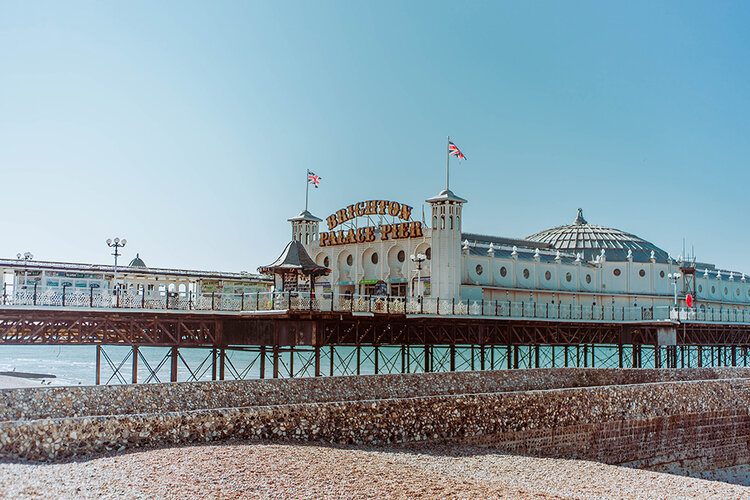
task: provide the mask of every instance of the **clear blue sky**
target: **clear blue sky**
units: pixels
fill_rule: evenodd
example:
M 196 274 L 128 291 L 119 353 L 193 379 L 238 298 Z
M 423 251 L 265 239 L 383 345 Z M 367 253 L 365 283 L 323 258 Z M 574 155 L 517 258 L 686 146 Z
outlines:
M 701 259 L 748 272 L 749 230 L 750 2 L 558 2 L 364 2 L 30 2 L 0 2 L 0 191 L 2 198 L 0 257 L 29 250 L 39 259 L 110 262 L 106 237 L 127 237 L 126 257 L 138 251 L 149 266 L 251 271 L 275 258 L 289 238 L 288 218 L 304 208 L 304 172 L 309 167 L 324 178 L 320 189 L 311 193 L 311 211 L 321 217 L 359 199 L 388 198 L 419 205 L 443 188 L 445 136 L 450 134 L 470 159 L 453 169 L 452 189 L 470 201 L 465 210 L 464 230 L 504 236 L 522 236 L 572 220 L 579 205 L 590 222 L 631 231 L 678 255 L 685 236 Z

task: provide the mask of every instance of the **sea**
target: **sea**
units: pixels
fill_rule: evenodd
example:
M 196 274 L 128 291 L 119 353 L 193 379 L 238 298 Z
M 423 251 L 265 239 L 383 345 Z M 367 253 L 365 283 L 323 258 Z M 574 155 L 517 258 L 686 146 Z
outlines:
M 0 372 L 13 371 L 49 375 L 36 380 L 42 385 L 91 385 L 96 383 L 96 346 L 0 346 Z M 127 346 L 105 346 L 102 351 L 101 368 L 101 384 L 130 383 L 133 351 Z M 139 381 L 149 383 L 166 382 L 170 380 L 170 349 L 162 347 L 141 347 L 138 365 Z M 184 348 L 179 350 L 178 369 L 178 381 L 199 380 L 212 380 L 212 351 L 208 349 Z M 258 351 L 227 350 L 225 379 L 247 379 L 260 378 L 260 364 Z M 596 346 L 594 354 L 571 348 L 568 353 L 570 366 L 593 366 L 609 368 L 618 367 L 618 354 L 615 346 Z M 295 377 L 314 375 L 314 365 L 311 348 L 301 348 L 290 364 L 289 352 L 282 354 L 279 370 L 281 377 L 288 377 L 291 371 Z M 336 348 L 333 354 L 334 375 L 356 375 L 356 353 L 354 347 L 342 346 Z M 379 373 L 400 373 L 402 368 L 400 346 L 380 347 L 378 355 Z M 479 348 L 458 347 L 456 351 L 456 371 L 467 371 L 480 368 Z M 372 348 L 363 347 L 360 352 L 360 375 L 375 374 L 375 356 Z M 447 347 L 433 347 L 433 371 L 447 371 L 449 367 L 449 351 Z M 423 371 L 423 348 L 413 347 L 409 353 L 408 371 L 413 373 Z M 519 368 L 535 367 L 536 355 L 527 345 L 519 348 Z M 493 359 L 495 369 L 507 369 L 506 347 L 496 347 Z M 553 350 L 548 346 L 540 346 L 539 366 L 552 367 Z M 321 351 L 321 370 L 325 376 L 330 373 L 331 350 L 324 347 Z M 554 349 L 555 366 L 564 367 L 564 352 L 560 346 Z M 643 354 L 643 368 L 653 367 L 653 355 Z M 485 368 L 490 369 L 491 353 L 485 349 Z M 266 378 L 271 376 L 271 358 L 267 353 Z M 625 367 L 630 364 L 629 353 L 626 349 Z M 586 365 L 581 358 L 587 354 Z

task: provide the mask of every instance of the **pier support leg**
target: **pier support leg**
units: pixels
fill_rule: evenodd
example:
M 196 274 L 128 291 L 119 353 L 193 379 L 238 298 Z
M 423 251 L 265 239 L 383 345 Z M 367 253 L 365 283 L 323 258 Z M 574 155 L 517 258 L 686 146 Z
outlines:
M 377 346 L 374 346 L 374 372 L 376 375 L 379 374 L 379 346 L 375 345 Z
M 618 343 L 618 366 L 619 368 L 623 368 L 623 346 L 621 342 L 619 345 Z
M 424 349 L 424 371 L 425 373 L 429 373 L 431 369 L 430 362 L 430 346 L 425 344 Z
M 211 367 L 212 373 L 211 371 L 212 381 L 215 381 L 217 378 L 217 351 L 214 347 L 212 350 L 211 356 L 212 356 Z
M 473 371 L 475 370 L 475 351 L 473 343 L 470 347 L 470 370 Z
M 314 358 L 315 368 L 315 377 L 320 377 L 321 375 L 320 354 L 320 347 L 315 345 L 314 350 L 314 354 L 315 360 Z
M 273 378 L 276 379 L 279 377 L 279 346 L 274 344 L 273 349 Z
M 171 359 L 170 360 L 170 382 L 177 382 L 178 358 L 178 350 L 177 346 L 172 346 L 170 354 Z
M 359 375 L 361 374 L 361 345 L 358 344 L 356 347 L 356 374 Z
M 587 368 L 588 366 L 588 346 L 589 345 L 585 344 L 583 346 L 583 354 L 584 368 Z
M 512 367 L 512 350 L 511 345 L 507 345 L 507 352 L 506 359 L 507 369 L 511 369 Z
M 566 345 L 564 347 L 564 367 L 569 367 L 569 347 L 570 346 Z
M 480 352 L 480 370 L 484 371 L 486 369 L 485 362 L 485 345 L 481 345 L 479 346 Z
M 294 378 L 294 363 L 295 351 L 294 346 L 290 346 L 289 351 L 289 376 L 290 378 Z
M 330 349 L 329 372 L 329 376 L 334 376 L 334 364 L 335 350 L 335 346 L 331 344 Z
M 660 347 L 657 343 L 655 346 L 654 344 L 654 367 L 658 369 L 661 368 L 661 351 Z
M 494 344 L 490 346 L 490 370 L 494 371 L 495 369 L 495 348 Z
M 101 352 L 102 348 L 101 345 L 96 345 L 95 356 L 95 385 L 101 385 Z
M 400 349 L 401 359 L 401 372 L 402 374 L 406 373 L 406 352 L 407 348 L 406 345 L 402 344 Z
M 226 350 L 223 348 L 220 349 L 219 362 L 219 380 L 225 380 L 225 376 L 226 354 Z
M 556 364 L 555 359 L 555 347 L 553 344 L 551 347 L 550 345 L 551 353 L 551 367 L 554 368 L 555 368 Z
M 101 384 L 101 355 L 102 345 L 96 345 L 96 365 L 95 382 L 96 386 Z
M 735 367 L 737 366 L 736 347 L 735 345 L 731 346 L 731 358 L 732 366 Z
M 535 368 L 540 368 L 540 347 L 537 343 L 534 347 L 534 354 Z
M 701 345 L 697 346 L 697 364 L 698 368 L 703 367 L 703 350 Z
M 456 368 L 455 363 L 455 356 L 456 346 L 452 343 L 449 348 L 450 365 L 449 368 L 451 372 L 455 372 Z
M 260 367 L 259 365 L 260 377 L 261 379 L 265 379 L 266 363 L 266 346 L 261 344 L 260 349 Z
M 138 381 L 138 367 L 139 349 L 137 345 L 132 346 L 132 356 L 133 354 L 132 363 L 132 383 L 137 385 Z
M 513 369 L 518 369 L 519 367 L 519 352 L 520 350 L 518 345 L 514 345 L 513 348 Z

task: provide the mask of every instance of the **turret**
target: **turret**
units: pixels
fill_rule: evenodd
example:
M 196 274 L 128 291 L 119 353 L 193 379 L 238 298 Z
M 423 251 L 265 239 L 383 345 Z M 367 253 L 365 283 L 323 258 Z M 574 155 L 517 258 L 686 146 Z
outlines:
M 305 210 L 295 217 L 288 219 L 292 227 L 292 241 L 298 241 L 304 245 L 306 251 L 310 252 L 311 245 L 318 240 L 319 230 L 319 223 L 323 220 L 308 212 L 310 211 Z
M 457 196 L 449 189 L 445 189 L 436 196 L 426 200 L 430 204 L 432 211 L 431 249 L 431 278 L 432 296 L 442 299 L 460 298 L 461 270 L 461 229 L 462 207 L 466 200 Z

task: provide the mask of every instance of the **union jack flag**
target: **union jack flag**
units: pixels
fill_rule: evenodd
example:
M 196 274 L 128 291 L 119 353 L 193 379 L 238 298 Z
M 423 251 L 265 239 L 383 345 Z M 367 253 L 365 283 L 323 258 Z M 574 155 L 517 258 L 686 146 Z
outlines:
M 459 148 L 452 142 L 448 142 L 448 147 L 449 155 L 457 157 L 459 159 L 466 159 L 465 155 L 461 152 Z
M 307 171 L 308 183 L 314 185 L 315 188 L 318 188 L 321 180 L 323 178 L 317 175 L 313 172 L 309 170 Z

